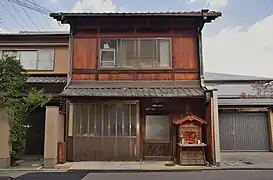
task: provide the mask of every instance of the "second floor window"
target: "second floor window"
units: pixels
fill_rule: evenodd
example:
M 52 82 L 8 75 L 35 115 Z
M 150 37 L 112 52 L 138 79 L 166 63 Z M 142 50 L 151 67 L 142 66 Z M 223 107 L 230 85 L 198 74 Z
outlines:
M 101 39 L 100 44 L 100 66 L 103 68 L 116 68 L 114 67 L 127 68 L 169 68 L 171 65 L 170 61 L 171 57 L 170 52 L 170 39 Z
M 2 52 L 2 56 L 9 55 L 11 55 L 17 57 L 20 61 L 24 69 L 29 70 L 53 70 L 54 64 L 54 50 L 52 49 L 43 49 L 39 50 L 3 50 Z

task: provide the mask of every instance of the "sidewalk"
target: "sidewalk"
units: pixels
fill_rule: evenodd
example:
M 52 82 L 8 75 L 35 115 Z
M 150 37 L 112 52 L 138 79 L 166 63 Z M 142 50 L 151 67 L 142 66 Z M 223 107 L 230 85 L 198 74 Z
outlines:
M 131 162 L 96 162 L 92 161 L 76 162 L 69 162 L 62 164 L 56 165 L 55 169 L 33 168 L 24 168 L 22 167 L 18 168 L 4 169 L 0 169 L 0 177 L 2 172 L 52 172 L 57 171 L 61 172 L 72 171 L 78 171 L 101 172 L 164 172 L 173 171 L 173 172 L 196 171 L 224 170 L 273 170 L 273 153 L 269 152 L 260 152 L 258 153 L 221 153 L 221 167 L 201 166 L 189 166 L 171 165 L 171 162 L 165 161 L 153 161 Z
M 231 153 L 226 152 L 225 153 L 221 153 L 221 168 L 224 169 L 237 169 L 241 170 L 245 169 L 256 170 L 273 170 L 273 153 L 271 152 L 229 152 Z
M 140 162 L 74 162 L 68 169 L 68 171 L 73 171 L 86 170 L 96 172 L 104 171 L 111 172 L 118 172 L 122 171 L 131 172 L 141 172 L 162 171 L 198 171 L 206 169 L 212 169 L 212 167 L 202 166 L 189 166 L 171 165 L 169 165 L 173 163 L 166 161 L 144 161 Z

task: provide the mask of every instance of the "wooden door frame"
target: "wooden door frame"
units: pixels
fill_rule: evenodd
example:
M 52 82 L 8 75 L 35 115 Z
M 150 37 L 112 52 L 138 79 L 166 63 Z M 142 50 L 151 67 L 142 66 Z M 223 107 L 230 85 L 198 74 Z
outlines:
M 153 160 L 153 158 L 157 160 L 172 160 L 173 158 L 173 145 L 172 128 L 172 115 L 169 113 L 155 113 L 151 114 L 147 113 L 148 114 L 143 114 L 143 118 L 142 135 L 142 145 L 141 149 L 142 153 L 142 159 L 144 160 L 148 160 L 152 158 Z M 169 118 L 169 140 L 165 140 L 151 139 L 146 139 L 146 116 L 165 116 Z M 145 145 L 147 142 L 154 143 L 164 143 L 169 144 L 169 156 L 163 156 L 153 157 L 149 157 L 145 156 Z

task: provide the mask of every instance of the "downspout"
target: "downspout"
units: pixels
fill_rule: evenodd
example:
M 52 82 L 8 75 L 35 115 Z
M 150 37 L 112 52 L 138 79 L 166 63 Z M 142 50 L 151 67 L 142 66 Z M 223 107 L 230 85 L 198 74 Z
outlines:
M 73 35 L 74 29 L 72 25 L 69 26 L 71 26 L 69 36 L 69 57 L 70 55 L 69 60 L 69 66 L 67 79 L 67 83 L 65 87 L 64 86 L 64 90 L 68 87 L 71 82 L 72 78 L 73 61 L 74 49 L 74 39 Z
M 202 30 L 204 26 L 204 22 L 201 27 L 198 28 L 198 33 L 197 31 L 198 35 L 197 37 L 198 39 L 198 50 L 200 70 L 200 79 L 201 87 L 204 89 L 206 89 L 204 81 L 204 72 L 203 57 L 202 42 Z
M 205 85 L 204 78 L 204 70 L 203 59 L 203 55 L 202 38 L 202 32 L 204 25 L 207 20 L 207 16 L 203 15 L 209 11 L 205 9 L 205 10 L 200 11 L 202 12 L 202 20 L 200 28 L 199 26 L 198 29 L 197 35 L 198 41 L 198 51 L 199 57 L 200 73 L 200 79 L 201 87 L 206 90 L 207 89 Z
M 74 51 L 74 39 L 73 34 L 74 30 L 73 30 L 71 25 L 69 26 L 71 26 L 69 34 L 69 64 L 67 76 L 67 81 L 66 85 L 63 90 L 67 89 L 67 88 L 71 82 L 72 78 L 72 70 L 73 64 L 72 66 Z M 64 128 L 64 142 L 66 142 L 67 144 L 68 130 L 69 114 L 69 104 L 66 100 L 65 102 L 65 112 L 64 123 L 65 121 Z M 63 17 L 62 18 L 63 20 Z M 66 150 L 67 152 L 67 149 Z

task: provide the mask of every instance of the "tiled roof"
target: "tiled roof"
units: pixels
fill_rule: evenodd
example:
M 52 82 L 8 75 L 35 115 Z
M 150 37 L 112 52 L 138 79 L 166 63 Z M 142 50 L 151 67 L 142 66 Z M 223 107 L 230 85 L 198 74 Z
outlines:
M 204 91 L 201 87 L 193 86 L 194 87 L 184 86 L 184 87 L 180 85 L 172 83 L 159 85 L 156 85 L 152 83 L 144 83 L 137 85 L 139 83 L 133 84 L 128 82 L 126 83 L 115 83 L 111 82 L 106 86 L 101 83 L 92 83 L 88 85 L 84 83 L 76 85 L 71 85 L 60 94 L 62 96 L 92 96 L 115 97 L 200 97 L 204 96 Z
M 77 88 L 73 89 L 69 88 L 65 90 L 60 94 L 63 96 L 91 96 L 118 97 L 188 97 L 203 96 L 204 94 L 203 90 L 200 88 L 184 88 L 178 87 L 176 88 Z
M 36 35 L 34 34 L 43 35 L 53 35 L 51 34 L 56 35 L 61 34 L 65 34 L 69 35 L 69 31 L 21 31 L 18 33 L 23 35 L 26 34 L 32 34 Z
M 221 106 L 239 106 L 237 105 L 246 106 L 260 106 L 273 105 L 273 99 L 268 98 L 260 99 L 256 98 L 256 99 L 254 98 L 252 99 L 220 99 L 218 100 L 218 104 Z
M 66 20 L 72 17 L 141 17 L 145 16 L 145 17 L 149 16 L 153 16 L 176 17 L 208 17 L 203 21 L 205 22 L 209 22 L 213 20 L 222 15 L 221 12 L 217 11 L 210 11 L 207 9 L 206 9 L 199 11 L 179 12 L 168 12 L 170 11 L 164 12 L 115 12 L 99 13 L 89 12 L 73 13 L 65 12 L 51 13 L 50 16 L 59 21 L 64 22 L 62 23 L 67 23 L 67 21 Z
M 53 13 L 49 14 L 53 17 L 62 16 L 73 16 L 71 17 L 78 16 L 204 16 L 202 15 L 211 16 L 221 16 L 221 12 L 217 11 L 209 11 L 203 10 L 205 11 L 187 11 L 183 12 L 183 11 L 174 12 L 170 11 L 162 12 L 107 12 L 103 13 L 85 12 L 77 13 L 63 12 Z
M 43 76 L 39 76 L 35 77 L 36 76 L 30 76 L 29 78 L 28 76 L 27 83 L 51 83 L 53 84 L 66 83 L 67 79 L 66 77 L 54 76 L 55 77 L 51 76 L 46 76 L 48 77 Z
M 58 35 L 65 35 L 63 36 L 67 35 L 68 37 L 69 33 L 68 31 L 21 31 L 19 32 L 2 32 L 1 31 L 0 36 L 21 36 L 36 35 L 34 36 L 43 35 L 55 36 Z
M 258 81 L 269 80 L 273 80 L 273 78 L 263 77 L 249 76 L 233 74 L 218 73 L 206 72 L 205 71 L 204 76 L 205 81 Z

